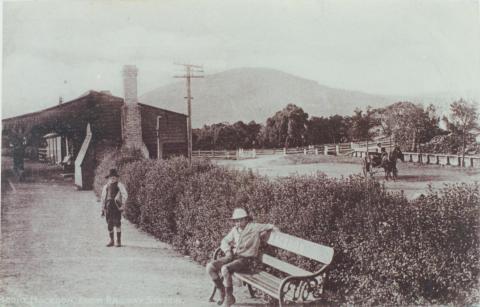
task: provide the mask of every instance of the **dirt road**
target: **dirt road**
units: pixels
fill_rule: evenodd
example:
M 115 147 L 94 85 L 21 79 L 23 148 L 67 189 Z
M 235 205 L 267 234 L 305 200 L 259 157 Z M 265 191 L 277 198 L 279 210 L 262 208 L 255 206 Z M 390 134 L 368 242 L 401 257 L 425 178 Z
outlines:
M 178 254 L 167 245 L 140 231 L 124 220 L 122 224 L 124 248 L 104 247 L 108 240 L 105 221 L 100 216 L 100 207 L 92 191 L 76 191 L 71 183 L 53 182 L 15 184 L 15 191 L 10 191 L 2 196 L 0 284 L 0 306 L 139 306 L 143 305 L 158 306 L 218 306 L 215 304 L 206 302 L 211 289 L 211 285 L 205 274 L 204 267 Z M 261 303 L 249 299 L 243 289 L 238 289 L 236 293 L 238 301 L 248 303 Z
M 218 161 L 217 163 L 240 169 L 251 169 L 263 175 L 271 177 L 286 176 L 294 174 L 298 174 L 303 175 L 318 172 L 322 172 L 331 177 L 339 178 L 362 173 L 362 167 L 359 159 L 354 158 L 337 161 L 332 157 L 318 156 L 318 161 L 316 163 L 299 163 L 298 161 L 303 159 L 301 155 L 298 157 L 279 155 L 273 155 L 269 156 L 263 156 L 253 159 L 233 161 L 229 160 Z M 464 170 L 457 167 L 446 167 L 431 165 L 424 166 L 415 164 L 398 162 L 399 176 L 395 182 L 391 181 L 385 181 L 383 170 L 376 168 L 377 173 L 373 176 L 378 180 L 385 183 L 387 189 L 397 192 L 402 192 L 409 198 L 414 198 L 427 191 L 430 185 L 435 189 L 443 187 L 446 184 L 461 182 L 480 182 L 480 169 L 468 169 Z M 312 162 L 316 160 L 310 156 Z

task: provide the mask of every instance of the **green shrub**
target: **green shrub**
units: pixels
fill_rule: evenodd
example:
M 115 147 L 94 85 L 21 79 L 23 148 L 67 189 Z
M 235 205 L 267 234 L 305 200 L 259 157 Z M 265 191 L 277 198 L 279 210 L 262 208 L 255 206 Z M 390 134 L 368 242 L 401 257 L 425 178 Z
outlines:
M 466 186 L 460 190 L 470 203 L 457 198 L 456 211 L 449 208 L 448 215 L 438 215 L 442 210 L 431 212 L 426 208 L 438 210 L 452 203 L 451 192 L 460 187 L 450 187 L 440 196 L 430 196 L 418 202 L 408 202 L 402 195 L 387 193 L 383 186 L 373 181 L 366 181 L 360 177 L 351 177 L 343 179 L 331 179 L 321 175 L 301 177 L 297 176 L 271 181 L 262 178 L 250 177 L 245 173 L 221 169 L 215 169 L 210 172 L 193 176 L 180 201 L 176 222 L 183 227 L 173 242 L 177 248 L 203 264 L 209 260 L 213 251 L 232 225 L 227 220 L 233 208 L 243 204 L 259 222 L 272 222 L 286 232 L 319 243 L 331 246 L 335 249 L 335 257 L 330 270 L 327 288 L 345 303 L 371 305 L 451 304 L 464 304 L 470 300 L 470 293 L 478 284 L 478 254 L 476 229 L 478 229 L 478 197 L 477 188 Z M 310 270 L 316 270 L 311 262 L 302 258 L 280 253 L 280 256 Z M 443 233 L 448 234 L 444 241 L 432 245 Z M 435 205 L 424 206 L 427 200 Z M 443 227 L 437 226 L 442 222 L 448 221 Z
M 145 184 L 140 188 L 139 195 L 139 200 L 142 205 L 141 207 L 139 225 L 145 230 L 160 239 L 166 242 L 171 242 L 177 230 L 175 215 L 175 208 L 178 203 L 177 198 L 182 195 L 188 182 L 190 177 L 196 173 L 200 173 L 208 170 L 212 166 L 204 161 L 195 161 L 190 168 L 187 158 L 181 157 L 177 157 L 169 160 L 163 160 L 157 161 L 149 167 L 145 174 Z
M 245 207 L 250 210 L 248 204 L 251 200 L 252 194 L 250 194 L 256 185 L 265 180 L 248 173 L 225 169 L 220 167 L 212 167 L 208 172 L 195 174 L 186 186 L 184 192 L 179 199 L 179 203 L 175 214 L 178 231 L 173 241 L 174 246 L 184 253 L 190 255 L 196 260 L 204 264 L 211 259 L 212 252 L 217 248 L 221 239 L 230 229 L 234 225 L 229 221 L 234 207 Z
M 328 178 L 324 175 L 294 176 L 272 180 L 249 172 L 232 170 L 197 160 L 191 167 L 183 157 L 166 161 L 143 161 L 124 164 L 120 171 L 130 191 L 132 204 L 127 205 L 127 217 L 161 240 L 172 243 L 176 249 L 203 264 L 210 260 L 212 253 L 218 246 L 221 239 L 231 228 L 230 216 L 234 207 L 245 207 L 257 221 L 276 224 L 282 231 L 315 242 L 333 247 L 335 252 L 326 287 L 337 303 L 361 305 L 469 305 L 478 304 L 480 300 L 479 282 L 480 262 L 479 238 L 480 188 L 478 184 L 448 186 L 438 192 L 430 191 L 426 196 L 410 202 L 403 195 L 388 192 L 377 182 L 357 176 L 339 179 Z M 310 260 L 271 249 L 277 255 L 311 271 L 317 269 Z M 113 161 L 126 161 L 113 156 L 103 166 L 102 177 Z
M 419 218 L 415 221 L 417 225 L 413 228 L 414 236 L 420 241 L 416 244 L 421 246 L 423 250 L 421 255 L 416 261 L 419 267 L 416 278 L 422 296 L 434 303 L 453 303 L 457 305 L 463 305 L 469 301 L 471 295 L 478 295 L 478 291 L 470 294 L 470 290 L 479 289 L 480 255 L 479 221 L 480 211 L 480 186 L 476 184 L 459 184 L 447 186 L 437 193 L 432 192 L 428 195 L 419 199 L 413 204 Z
M 140 194 L 142 190 L 146 183 L 146 173 L 156 162 L 152 160 L 141 160 L 126 164 L 122 169 L 120 174 L 123 182 L 127 188 L 129 195 L 125 210 L 125 217 L 133 223 L 137 225 L 140 221 L 141 207 L 143 203 L 143 196 Z

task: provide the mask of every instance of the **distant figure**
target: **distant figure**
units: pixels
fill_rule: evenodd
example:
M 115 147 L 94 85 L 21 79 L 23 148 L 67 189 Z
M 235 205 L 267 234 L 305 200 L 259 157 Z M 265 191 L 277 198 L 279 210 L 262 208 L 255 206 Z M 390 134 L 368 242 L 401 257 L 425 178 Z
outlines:
M 18 177 L 19 181 L 23 181 L 24 179 L 24 164 L 25 152 L 26 144 L 26 140 L 23 136 L 23 138 L 17 138 L 12 142 L 13 150 L 12 152 L 13 156 L 13 168 L 14 174 Z
M 236 224 L 227 235 L 222 239 L 220 248 L 225 252 L 225 257 L 218 259 L 207 264 L 206 270 L 217 288 L 220 292 L 220 300 L 216 303 L 221 306 L 225 302 L 225 306 L 229 307 L 235 303 L 235 298 L 233 295 L 232 273 L 237 272 L 241 272 L 249 269 L 254 258 L 257 256 L 260 244 L 261 236 L 265 231 L 278 230 L 273 224 L 261 224 L 251 222 L 251 218 L 243 208 L 236 208 L 233 213 L 231 220 Z
M 106 219 L 110 240 L 106 247 L 114 246 L 114 228 L 116 228 L 117 238 L 117 247 L 121 247 L 121 215 L 124 209 L 124 205 L 128 197 L 126 189 L 124 185 L 118 181 L 119 177 L 116 169 L 111 169 L 109 173 L 105 178 L 108 178 L 108 183 L 102 189 L 101 201 L 103 206 L 102 215 L 106 217 Z
M 69 154 L 65 156 L 61 163 L 60 163 L 64 171 L 69 171 L 73 170 L 73 159 L 72 155 Z
M 381 143 L 377 143 L 376 150 L 376 152 L 381 153 L 382 148 Z
M 388 162 L 389 157 L 387 152 L 386 151 L 385 147 L 382 147 L 380 152 L 381 154 L 381 166 L 385 166 Z

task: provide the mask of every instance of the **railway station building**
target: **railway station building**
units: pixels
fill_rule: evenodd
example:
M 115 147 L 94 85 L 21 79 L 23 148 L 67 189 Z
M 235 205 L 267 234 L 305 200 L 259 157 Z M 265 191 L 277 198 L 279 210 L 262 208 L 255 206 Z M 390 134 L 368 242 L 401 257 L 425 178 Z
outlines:
M 15 163 L 22 165 L 26 147 L 31 151 L 27 154 L 41 161 L 57 164 L 71 160 L 76 186 L 82 189 L 91 189 L 93 184 L 94 170 L 103 152 L 109 148 L 135 148 L 141 151 L 144 157 L 154 159 L 162 159 L 177 155 L 187 155 L 187 116 L 182 114 L 138 102 L 137 89 L 137 68 L 132 65 L 125 65 L 123 71 L 123 77 L 124 97 L 114 96 L 107 91 L 89 91 L 83 95 L 71 101 L 60 103 L 47 109 L 2 120 L 2 147 L 9 146 L 12 152 Z

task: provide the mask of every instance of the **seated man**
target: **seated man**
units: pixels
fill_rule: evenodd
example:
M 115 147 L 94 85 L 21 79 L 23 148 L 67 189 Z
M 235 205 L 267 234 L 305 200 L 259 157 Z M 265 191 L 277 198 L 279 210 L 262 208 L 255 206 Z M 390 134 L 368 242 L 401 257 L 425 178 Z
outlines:
M 273 224 L 261 224 L 251 222 L 251 218 L 243 208 L 235 208 L 231 219 L 236 223 L 232 230 L 223 238 L 220 248 L 225 252 L 225 257 L 218 259 L 207 264 L 206 270 L 209 275 L 220 292 L 221 297 L 217 304 L 222 305 L 225 299 L 225 306 L 230 306 L 235 303 L 235 299 L 233 295 L 232 273 L 237 272 L 248 271 L 252 260 L 257 256 L 260 244 L 260 239 L 262 234 L 267 231 L 274 230 L 279 230 Z M 223 283 L 219 274 L 220 272 L 223 277 Z

